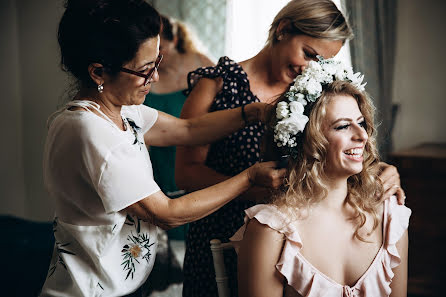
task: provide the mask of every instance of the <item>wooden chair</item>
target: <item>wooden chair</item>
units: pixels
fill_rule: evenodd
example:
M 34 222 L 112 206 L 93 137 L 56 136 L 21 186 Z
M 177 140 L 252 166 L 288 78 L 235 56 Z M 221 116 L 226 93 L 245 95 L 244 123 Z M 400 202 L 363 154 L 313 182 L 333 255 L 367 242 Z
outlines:
M 228 278 L 225 267 L 224 262 L 224 257 L 223 250 L 234 248 L 233 244 L 231 242 L 225 243 L 221 243 L 220 239 L 212 239 L 210 242 L 210 246 L 212 253 L 215 273 L 216 277 L 215 277 L 217 285 L 218 291 L 218 297 L 230 297 L 230 292 L 228 284 Z

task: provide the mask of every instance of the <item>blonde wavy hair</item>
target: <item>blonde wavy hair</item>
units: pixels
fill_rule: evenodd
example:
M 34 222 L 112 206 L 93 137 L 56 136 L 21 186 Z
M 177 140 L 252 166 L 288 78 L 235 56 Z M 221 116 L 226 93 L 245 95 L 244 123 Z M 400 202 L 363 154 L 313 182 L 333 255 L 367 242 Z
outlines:
M 376 132 L 374 124 L 374 105 L 367 94 L 358 90 L 350 83 L 343 81 L 336 81 L 326 86 L 320 97 L 311 108 L 305 107 L 312 110 L 309 113 L 309 121 L 299 142 L 299 152 L 297 158 L 288 160 L 286 183 L 283 189 L 274 194 L 272 203 L 279 207 L 289 211 L 296 216 L 302 214 L 302 210 L 307 209 L 312 205 L 321 201 L 327 196 L 328 190 L 326 183 L 327 179 L 325 171 L 328 141 L 324 135 L 322 127 L 327 111 L 328 104 L 336 95 L 343 95 L 352 96 L 357 102 L 366 124 L 366 130 L 369 137 L 364 149 L 363 171 L 348 178 L 348 193 L 345 201 L 353 208 L 355 213 L 353 219 L 357 224 L 354 236 L 362 241 L 366 241 L 359 233 L 359 229 L 365 225 L 367 212 L 372 215 L 374 222 L 372 232 L 378 225 L 379 221 L 377 212 L 380 204 L 380 199 L 383 193 L 383 188 L 378 176 L 379 170 L 379 157 L 376 145 Z M 266 159 L 278 159 L 282 153 L 273 143 L 273 128 L 266 132 L 264 146 Z M 271 113 L 269 127 L 274 127 L 275 123 L 275 115 Z M 276 103 L 287 99 L 283 95 Z
M 347 19 L 331 0 L 291 0 L 287 5 L 283 7 L 275 17 L 270 27 L 267 45 L 273 45 L 278 41 L 277 36 L 284 33 L 296 35 L 304 34 L 312 37 L 333 40 L 340 40 L 345 41 L 353 38 L 353 33 Z M 285 21 L 285 26 L 278 33 L 279 24 Z

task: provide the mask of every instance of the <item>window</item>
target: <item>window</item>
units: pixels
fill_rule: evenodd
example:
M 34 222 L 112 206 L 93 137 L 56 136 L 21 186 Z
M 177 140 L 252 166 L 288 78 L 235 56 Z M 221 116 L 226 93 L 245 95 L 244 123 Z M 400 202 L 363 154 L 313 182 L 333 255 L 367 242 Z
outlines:
M 225 55 L 236 61 L 242 61 L 252 57 L 262 49 L 266 42 L 270 25 L 273 21 L 274 17 L 290 0 L 227 0 L 226 23 L 226 32 Z M 337 57 L 349 65 L 351 65 L 350 53 L 348 43 L 345 44 L 341 50 Z M 339 8 L 341 0 L 334 0 L 335 3 Z

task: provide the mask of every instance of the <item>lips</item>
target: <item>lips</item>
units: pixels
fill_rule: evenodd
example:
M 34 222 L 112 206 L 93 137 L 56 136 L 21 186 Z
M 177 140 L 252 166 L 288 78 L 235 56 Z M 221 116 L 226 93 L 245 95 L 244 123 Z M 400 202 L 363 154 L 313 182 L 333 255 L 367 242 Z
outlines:
M 363 152 L 363 148 L 353 148 L 348 150 L 347 150 L 343 152 L 347 157 L 348 158 L 355 161 L 362 161 Z

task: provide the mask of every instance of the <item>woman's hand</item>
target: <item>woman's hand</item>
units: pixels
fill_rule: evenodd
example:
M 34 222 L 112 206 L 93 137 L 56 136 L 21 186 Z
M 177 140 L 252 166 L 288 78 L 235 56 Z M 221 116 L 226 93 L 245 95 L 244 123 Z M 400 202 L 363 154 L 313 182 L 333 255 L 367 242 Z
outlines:
M 259 121 L 263 123 L 266 123 L 269 119 L 271 112 L 271 111 L 274 107 L 274 105 L 266 103 L 259 102 L 255 102 L 247 105 L 245 107 L 246 120 L 247 124 L 251 124 Z
M 256 185 L 266 187 L 278 189 L 283 183 L 286 172 L 286 169 L 277 169 L 277 162 L 263 162 L 261 163 L 257 163 L 247 169 L 248 178 L 252 185 Z
M 400 184 L 400 177 L 396 167 L 383 162 L 380 163 L 381 171 L 378 178 L 380 178 L 384 188 L 384 193 L 382 199 L 383 200 L 389 199 L 393 194 L 396 196 L 399 204 L 403 205 L 405 201 L 406 197 L 404 192 Z

